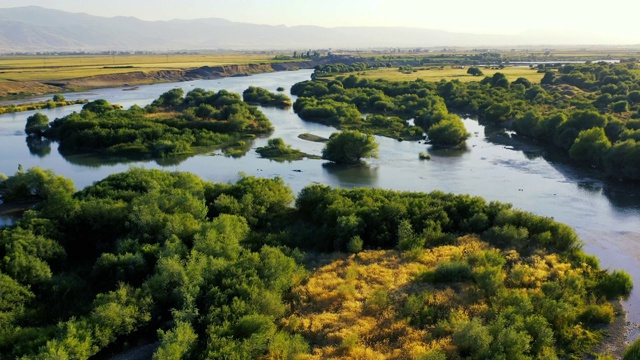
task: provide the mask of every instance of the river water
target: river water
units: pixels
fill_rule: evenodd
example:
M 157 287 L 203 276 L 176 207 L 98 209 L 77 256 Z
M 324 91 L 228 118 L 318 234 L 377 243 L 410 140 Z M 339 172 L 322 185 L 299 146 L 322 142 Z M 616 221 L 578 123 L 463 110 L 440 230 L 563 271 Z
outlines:
M 562 157 L 544 151 L 539 147 L 500 129 L 489 129 L 470 119 L 463 120 L 467 129 L 472 135 L 465 150 L 447 150 L 433 151 L 425 144 L 375 137 L 380 145 L 380 159 L 368 160 L 368 165 L 363 167 L 337 168 L 329 166 L 323 160 L 307 160 L 281 163 L 261 158 L 252 150 L 241 158 L 230 158 L 219 155 L 201 155 L 173 161 L 139 161 L 127 163 L 105 163 L 92 156 L 60 156 L 56 143 L 27 146 L 24 128 L 26 118 L 35 112 L 0 115 L 0 173 L 12 175 L 20 164 L 25 168 L 40 166 L 72 179 L 78 188 L 82 188 L 113 173 L 125 171 L 132 166 L 192 172 L 210 181 L 231 182 L 237 180 L 240 172 L 261 177 L 281 176 L 296 193 L 310 183 L 320 183 L 341 187 L 371 187 L 400 190 L 423 191 L 441 190 L 448 192 L 480 196 L 486 199 L 512 203 L 514 207 L 556 219 L 573 227 L 585 243 L 584 250 L 599 257 L 603 268 L 622 269 L 630 273 L 636 281 L 640 281 L 640 186 L 604 180 L 591 170 L 564 165 Z M 250 76 L 142 86 L 133 91 L 124 91 L 120 88 L 100 89 L 84 93 L 64 94 L 67 99 L 85 98 L 91 100 L 102 98 L 127 108 L 134 104 L 147 105 L 162 93 L 176 87 L 181 87 L 187 92 L 196 87 L 212 90 L 226 89 L 240 93 L 250 85 L 263 87 L 274 92 L 281 86 L 288 89 L 295 83 L 310 78 L 311 70 L 270 73 Z M 299 139 L 298 135 L 306 132 L 326 137 L 336 130 L 323 125 L 303 121 L 290 109 L 260 108 L 277 128 L 271 137 L 281 137 L 288 144 L 307 153 L 320 154 L 323 145 Z M 637 329 L 640 322 L 640 284 L 624 304 L 632 325 L 629 339 L 635 339 L 640 333 Z M 81 109 L 81 105 L 39 111 L 53 119 Z M 419 160 L 418 155 L 422 151 L 431 152 L 432 160 Z M 267 138 L 254 140 L 253 148 L 266 144 Z M 12 222 L 10 217 L 0 217 L 0 226 Z

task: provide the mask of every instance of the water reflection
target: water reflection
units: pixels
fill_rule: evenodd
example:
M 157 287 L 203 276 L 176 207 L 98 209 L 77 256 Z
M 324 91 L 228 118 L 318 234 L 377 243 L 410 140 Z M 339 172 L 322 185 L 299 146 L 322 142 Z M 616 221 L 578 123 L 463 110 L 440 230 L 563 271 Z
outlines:
M 322 164 L 322 168 L 329 174 L 337 178 L 339 182 L 347 187 L 362 186 L 368 186 L 372 187 L 377 185 L 378 179 L 378 167 L 369 165 L 365 163 L 353 165 L 346 165 L 336 164 L 328 162 Z
M 0 228 L 11 225 L 16 221 L 15 217 L 4 215 L 0 215 Z
M 438 147 L 432 146 L 427 149 L 428 153 L 433 156 L 444 157 L 460 157 L 470 150 L 465 143 L 463 145 L 455 147 L 450 148 L 444 147 Z
M 615 207 L 636 209 L 640 209 L 640 197 L 638 189 L 638 183 L 630 181 L 622 182 L 606 177 L 598 170 L 577 165 L 572 161 L 564 150 L 542 145 L 533 140 L 502 129 L 485 127 L 485 139 L 491 143 L 513 151 L 521 152 L 529 160 L 535 160 L 541 157 L 567 180 L 577 186 L 579 190 L 594 194 L 603 194 Z M 520 171 L 526 171 L 522 167 Z M 523 163 L 523 167 L 527 166 Z
M 47 139 L 47 138 L 28 136 L 26 139 L 27 146 L 31 154 L 37 156 L 41 158 L 45 157 L 51 153 L 51 140 Z
M 602 189 L 602 194 L 605 195 L 611 204 L 619 208 L 640 210 L 640 196 L 638 193 L 637 188 L 638 184 L 629 184 L 619 183 L 614 186 L 610 184 L 605 184 Z

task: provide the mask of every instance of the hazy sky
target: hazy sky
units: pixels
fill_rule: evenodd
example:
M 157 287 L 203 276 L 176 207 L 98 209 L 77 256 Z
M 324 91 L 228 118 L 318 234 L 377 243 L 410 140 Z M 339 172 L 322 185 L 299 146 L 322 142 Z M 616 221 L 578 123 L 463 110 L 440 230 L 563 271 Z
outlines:
M 526 30 L 565 31 L 599 34 L 611 36 L 611 42 L 640 43 L 640 0 L 613 0 L 601 1 L 577 0 L 357 0 L 135 0 L 0 0 L 0 8 L 32 5 L 104 16 L 132 16 L 146 20 L 192 19 L 197 18 L 218 17 L 234 21 L 276 25 L 314 25 L 330 27 L 339 26 L 407 26 L 461 32 L 505 34 L 515 34 Z

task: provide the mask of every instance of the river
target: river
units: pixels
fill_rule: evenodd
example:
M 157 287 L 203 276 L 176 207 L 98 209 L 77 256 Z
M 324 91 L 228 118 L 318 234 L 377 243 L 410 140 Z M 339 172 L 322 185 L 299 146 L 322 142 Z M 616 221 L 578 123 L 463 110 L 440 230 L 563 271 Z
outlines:
M 25 168 L 40 166 L 72 179 L 78 188 L 82 188 L 113 173 L 125 171 L 132 166 L 192 172 L 210 181 L 231 182 L 237 180 L 239 172 L 262 177 L 281 176 L 296 193 L 311 182 L 341 187 L 371 187 L 400 190 L 423 191 L 441 190 L 448 192 L 480 196 L 486 199 L 512 203 L 514 207 L 556 219 L 573 227 L 585 243 L 584 250 L 599 257 L 603 268 L 626 270 L 636 281 L 640 281 L 640 186 L 608 181 L 589 169 L 580 169 L 563 164 L 562 158 L 546 152 L 538 146 L 502 130 L 485 128 L 472 119 L 463 119 L 465 126 L 471 134 L 465 150 L 451 150 L 431 151 L 425 144 L 375 137 L 380 145 L 380 159 L 368 160 L 368 167 L 337 168 L 329 166 L 322 160 L 307 160 L 281 163 L 261 158 L 252 150 L 241 158 L 230 158 L 219 155 L 201 155 L 170 162 L 140 161 L 125 163 L 105 163 L 92 156 L 61 157 L 55 143 L 28 149 L 23 130 L 26 118 L 35 112 L 0 115 L 0 173 L 12 175 L 20 164 Z M 175 87 L 181 87 L 187 92 L 196 87 L 212 90 L 226 89 L 240 93 L 250 85 L 263 87 L 274 92 L 281 86 L 288 89 L 295 83 L 310 78 L 311 70 L 269 73 L 250 76 L 141 86 L 134 91 L 124 91 L 120 88 L 100 89 L 88 92 L 64 94 L 67 99 L 85 98 L 91 100 L 102 98 L 125 107 L 148 104 L 162 93 Z M 308 153 L 320 154 L 323 145 L 299 139 L 298 135 L 306 132 L 326 137 L 336 130 L 323 125 L 303 121 L 290 109 L 260 108 L 277 128 L 271 137 L 282 137 L 287 144 Z M 630 339 L 638 338 L 640 319 L 640 284 L 624 304 L 631 325 Z M 81 104 L 68 107 L 42 110 L 51 120 L 81 109 Z M 426 150 L 432 154 L 432 160 L 419 160 L 418 153 Z M 254 140 L 253 148 L 266 144 L 267 138 Z M 10 217 L 0 217 L 0 225 L 10 223 Z

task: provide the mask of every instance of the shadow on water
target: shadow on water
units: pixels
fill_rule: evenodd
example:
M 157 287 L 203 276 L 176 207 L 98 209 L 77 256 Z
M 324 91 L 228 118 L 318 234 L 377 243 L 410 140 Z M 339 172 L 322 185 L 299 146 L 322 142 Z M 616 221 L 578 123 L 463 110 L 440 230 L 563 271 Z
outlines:
M 462 144 L 462 145 L 454 147 L 449 147 L 431 146 L 426 150 L 430 155 L 440 157 L 459 157 L 465 154 L 469 150 L 466 144 Z
M 155 162 L 159 167 L 169 167 L 179 165 L 194 156 L 205 155 L 210 153 L 215 154 L 210 148 L 209 150 L 180 155 L 152 158 L 136 156 L 134 157 L 106 155 L 94 153 L 59 151 L 60 155 L 70 164 L 97 169 L 103 166 L 107 166 L 135 164 Z M 215 153 L 216 155 L 234 158 L 240 158 L 246 155 L 251 148 L 250 144 L 243 144 L 242 147 L 235 147 L 224 153 Z
M 26 143 L 30 154 L 43 158 L 51 153 L 51 140 L 46 138 L 38 137 L 26 136 Z
M 582 190 L 591 193 L 602 193 L 614 206 L 624 209 L 640 209 L 640 182 L 628 181 L 623 182 L 608 177 L 599 170 L 576 164 L 564 150 L 541 144 L 531 139 L 520 136 L 510 131 L 501 128 L 486 126 L 485 131 L 486 140 L 493 144 L 522 153 L 531 161 L 541 157 L 565 178 Z
M 97 169 L 106 166 L 137 164 L 148 162 L 154 162 L 160 166 L 165 167 L 178 165 L 190 158 L 193 155 L 186 155 L 147 159 L 139 158 L 111 157 L 94 154 L 65 154 L 67 153 L 61 155 L 67 162 L 73 165 L 77 165 L 89 168 Z
M 350 165 L 337 164 L 329 162 L 322 164 L 323 169 L 329 174 L 336 177 L 340 183 L 347 185 L 348 187 L 355 186 L 376 186 L 378 179 L 378 167 L 373 167 L 365 163 Z

